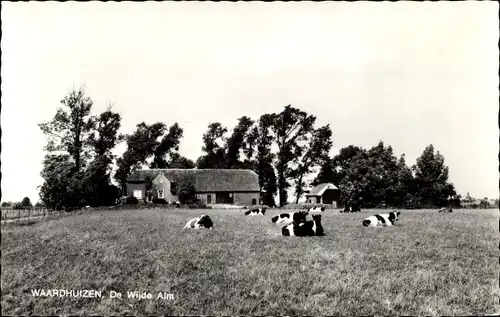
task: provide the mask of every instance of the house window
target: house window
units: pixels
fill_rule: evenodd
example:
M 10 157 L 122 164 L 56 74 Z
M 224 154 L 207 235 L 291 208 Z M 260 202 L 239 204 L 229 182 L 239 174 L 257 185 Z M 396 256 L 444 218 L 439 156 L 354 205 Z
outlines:
M 211 204 L 212 203 L 212 199 L 211 195 L 207 195 L 207 204 Z
M 142 190 L 134 190 L 133 192 L 133 196 L 137 198 L 138 199 L 142 199 Z
M 256 205 L 257 203 L 257 201 L 254 197 L 251 202 L 252 205 Z
M 233 193 L 229 193 L 229 198 L 233 198 Z
M 165 198 L 164 195 L 164 191 L 165 190 L 161 189 L 159 190 L 158 191 L 158 197 L 159 199 L 163 199 Z

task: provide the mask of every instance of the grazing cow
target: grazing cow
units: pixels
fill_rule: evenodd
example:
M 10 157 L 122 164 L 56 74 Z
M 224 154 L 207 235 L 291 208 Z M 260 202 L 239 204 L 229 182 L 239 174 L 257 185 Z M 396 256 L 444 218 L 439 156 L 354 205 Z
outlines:
M 257 208 L 246 211 L 245 214 L 247 216 L 264 216 L 267 208 L 265 207 L 261 207 L 263 208 Z
M 282 236 L 296 236 L 300 237 L 311 236 L 324 236 L 324 230 L 321 223 L 321 214 L 312 215 L 313 220 L 310 220 L 303 223 L 293 223 L 286 226 L 282 228 Z
M 452 208 L 450 207 L 442 207 L 444 208 L 440 208 L 438 211 L 439 213 L 442 212 L 450 212 L 450 213 L 452 212 Z
M 323 206 L 316 206 L 309 208 L 307 212 L 309 213 L 310 211 L 310 213 L 323 212 L 325 211 L 325 207 Z
M 278 224 L 286 223 L 288 224 L 293 222 L 296 223 L 302 223 L 306 221 L 306 218 L 308 214 L 308 212 L 304 211 L 298 211 L 300 212 L 286 213 L 282 213 L 279 215 L 271 218 L 271 222 Z
M 206 228 L 212 230 L 214 225 L 211 219 L 208 215 L 201 215 L 200 217 L 189 220 L 184 227 L 184 229 L 197 229 Z
M 394 222 L 398 220 L 398 216 L 402 213 L 393 211 L 394 212 L 390 212 L 387 214 L 378 214 L 368 217 L 367 218 L 363 220 L 362 225 L 366 227 L 389 226 L 393 226 Z

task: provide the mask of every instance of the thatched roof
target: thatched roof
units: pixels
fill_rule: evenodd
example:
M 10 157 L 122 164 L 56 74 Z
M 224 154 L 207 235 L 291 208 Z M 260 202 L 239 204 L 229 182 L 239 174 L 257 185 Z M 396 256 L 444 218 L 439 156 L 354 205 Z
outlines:
M 194 185 L 197 192 L 233 191 L 232 192 L 244 191 L 259 192 L 259 187 L 258 176 L 253 170 L 231 169 L 153 169 L 149 170 L 138 170 L 132 173 L 127 179 L 127 183 L 141 183 L 145 181 L 147 176 L 154 178 L 160 173 L 164 174 L 167 179 L 180 185 L 191 182 Z
M 333 190 L 338 190 L 338 189 L 334 184 L 330 183 L 323 183 L 318 185 L 312 189 L 310 191 L 306 196 L 322 196 L 326 190 L 330 189 Z

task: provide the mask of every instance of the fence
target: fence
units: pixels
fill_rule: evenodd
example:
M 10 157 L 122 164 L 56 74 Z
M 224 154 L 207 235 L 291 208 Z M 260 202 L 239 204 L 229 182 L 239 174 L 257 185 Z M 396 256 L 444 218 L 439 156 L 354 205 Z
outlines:
M 50 215 L 59 213 L 46 208 L 36 207 L 20 209 L 14 209 L 11 207 L 1 207 L 1 221 L 10 220 L 19 220 L 44 217 Z
M 20 220 L 39 219 L 44 218 L 49 216 L 70 215 L 82 214 L 95 211 L 114 210 L 135 210 L 158 209 L 169 209 L 186 208 L 190 209 L 195 208 L 211 208 L 206 206 L 199 206 L 195 204 L 178 206 L 174 205 L 156 204 L 122 204 L 124 205 L 108 206 L 94 207 L 71 210 L 72 211 L 56 211 L 46 208 L 35 207 L 20 209 L 15 209 L 11 206 L 7 207 L 1 207 L 1 221 L 3 222 L 22 221 Z

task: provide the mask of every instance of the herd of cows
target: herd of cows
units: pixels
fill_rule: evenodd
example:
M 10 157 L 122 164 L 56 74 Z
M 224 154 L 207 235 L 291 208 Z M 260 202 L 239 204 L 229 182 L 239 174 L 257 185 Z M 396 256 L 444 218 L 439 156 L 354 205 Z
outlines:
M 271 218 L 271 222 L 275 224 L 286 224 L 282 229 L 282 236 L 296 236 L 300 237 L 313 236 L 321 236 L 325 235 L 323 227 L 321 223 L 321 213 L 325 212 L 325 207 L 316 206 L 305 210 L 294 212 L 282 213 Z M 398 221 L 401 212 L 394 211 L 384 214 L 377 214 L 367 217 L 362 221 L 362 225 L 366 227 L 393 226 L 396 221 Z M 204 228 L 212 230 L 214 226 L 212 219 L 207 215 L 201 215 L 200 217 L 194 218 L 188 221 L 183 229 L 200 229 Z M 244 213 L 247 216 L 265 216 L 267 208 L 263 207 L 249 210 Z M 342 212 L 356 212 L 360 211 L 359 207 L 346 207 Z M 313 220 L 306 219 L 310 213 Z M 446 209 L 451 213 L 451 208 Z M 440 210 L 440 212 L 445 210 Z

